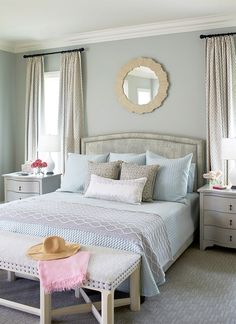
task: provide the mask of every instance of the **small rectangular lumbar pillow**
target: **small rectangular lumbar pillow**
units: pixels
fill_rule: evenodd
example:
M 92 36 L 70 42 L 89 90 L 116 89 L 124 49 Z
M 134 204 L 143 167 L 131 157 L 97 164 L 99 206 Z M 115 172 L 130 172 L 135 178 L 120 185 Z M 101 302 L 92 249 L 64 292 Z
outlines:
M 141 154 L 129 153 L 112 153 L 112 151 L 109 155 L 109 160 L 110 162 L 117 161 L 122 161 L 128 163 L 134 163 L 140 165 L 145 165 L 146 163 L 146 153 Z
M 143 192 L 142 199 L 144 201 L 152 201 L 153 196 L 153 192 L 156 179 L 157 173 L 159 169 L 159 165 L 140 165 L 129 163 L 123 163 L 121 168 L 121 172 L 120 179 L 123 180 L 135 179 L 139 178 L 146 177 L 147 179 Z
M 160 200 L 181 202 L 185 197 L 187 193 L 187 189 L 188 177 L 192 158 L 193 154 L 189 154 L 181 158 L 174 159 L 160 158 L 160 156 L 152 152 L 148 151 L 146 153 L 146 161 L 147 165 L 152 165 L 156 164 L 160 165 L 160 170 L 158 171 L 154 188 L 153 199 L 156 200 Z
M 115 180 L 102 177 L 92 174 L 91 177 L 90 183 L 84 196 L 90 198 L 94 198 L 124 202 L 134 204 L 140 204 L 142 200 L 143 189 L 147 180 L 147 178 L 134 179 L 130 180 Z
M 106 162 L 108 154 L 90 155 L 86 155 L 74 153 L 69 153 L 68 158 L 66 162 L 65 172 L 62 181 L 60 190 L 62 191 L 75 192 L 83 192 L 88 172 L 88 161 Z

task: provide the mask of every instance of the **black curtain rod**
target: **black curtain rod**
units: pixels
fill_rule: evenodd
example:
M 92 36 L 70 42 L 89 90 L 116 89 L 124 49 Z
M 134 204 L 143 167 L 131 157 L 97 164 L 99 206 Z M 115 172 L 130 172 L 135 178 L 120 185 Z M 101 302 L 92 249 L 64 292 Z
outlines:
M 207 38 L 210 38 L 220 36 L 224 36 L 235 35 L 236 33 L 236 32 L 230 32 L 232 33 L 228 33 L 216 34 L 202 35 L 200 35 L 201 40 L 202 39 Z
M 86 49 L 82 48 L 80 48 L 78 49 L 69 50 L 61 51 L 51 52 L 38 54 L 24 55 L 23 58 L 27 58 L 41 56 L 56 54 L 60 54 L 74 52 L 82 52 Z

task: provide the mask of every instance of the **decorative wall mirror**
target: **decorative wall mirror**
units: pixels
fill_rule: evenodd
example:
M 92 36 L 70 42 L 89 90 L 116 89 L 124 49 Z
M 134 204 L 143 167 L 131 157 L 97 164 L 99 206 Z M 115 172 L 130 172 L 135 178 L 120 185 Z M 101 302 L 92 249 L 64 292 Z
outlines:
M 118 99 L 121 105 L 131 112 L 134 112 L 139 114 L 146 113 L 150 112 L 159 107 L 167 96 L 167 92 L 169 85 L 167 74 L 161 65 L 152 59 L 148 58 L 138 58 L 132 60 L 122 67 L 118 74 L 116 84 L 116 91 Z

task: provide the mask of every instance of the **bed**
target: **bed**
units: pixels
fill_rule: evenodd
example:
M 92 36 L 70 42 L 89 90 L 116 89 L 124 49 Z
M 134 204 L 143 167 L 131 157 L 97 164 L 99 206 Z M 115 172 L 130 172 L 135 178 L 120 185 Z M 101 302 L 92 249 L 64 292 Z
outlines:
M 142 255 L 141 283 L 142 283 L 142 296 L 153 296 L 159 292 L 158 285 L 165 282 L 165 272 L 178 257 L 192 242 L 198 223 L 198 194 L 194 192 L 186 195 L 184 202 L 155 201 L 151 203 L 143 203 L 139 205 L 133 205 L 120 202 L 86 198 L 80 193 L 59 192 L 57 192 L 13 202 L 0 206 L 0 229 L 9 231 L 38 236 L 58 235 L 63 237 L 67 240 L 89 245 L 97 245 L 132 251 Z M 192 162 L 196 163 L 197 174 L 193 190 L 202 185 L 202 176 L 204 169 L 204 141 L 196 139 L 169 136 L 165 135 L 141 133 L 126 133 L 91 137 L 82 139 L 82 154 L 101 154 L 110 152 L 123 153 L 129 152 L 142 153 L 148 150 L 155 152 L 169 158 L 179 158 L 192 152 L 193 156 Z M 121 287 L 123 291 L 128 287 Z

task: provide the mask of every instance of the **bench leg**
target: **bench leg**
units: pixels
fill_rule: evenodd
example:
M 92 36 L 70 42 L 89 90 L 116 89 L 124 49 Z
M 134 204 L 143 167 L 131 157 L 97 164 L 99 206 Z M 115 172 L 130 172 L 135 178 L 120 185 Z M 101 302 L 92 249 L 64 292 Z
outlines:
M 132 311 L 139 311 L 140 309 L 140 265 L 138 265 L 137 269 L 131 274 L 130 279 L 130 297 L 131 301 L 130 308 Z
M 77 288 L 75 290 L 75 296 L 76 298 L 80 298 L 80 290 L 81 289 Z
M 51 294 L 45 294 L 44 290 L 41 284 L 40 285 L 40 324 L 51 324 Z
M 102 324 L 114 324 L 114 291 L 102 291 L 102 311 L 101 316 L 102 314 L 101 323 Z
M 11 282 L 15 280 L 16 278 L 15 273 L 10 271 L 7 271 L 7 281 Z

